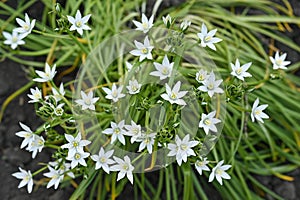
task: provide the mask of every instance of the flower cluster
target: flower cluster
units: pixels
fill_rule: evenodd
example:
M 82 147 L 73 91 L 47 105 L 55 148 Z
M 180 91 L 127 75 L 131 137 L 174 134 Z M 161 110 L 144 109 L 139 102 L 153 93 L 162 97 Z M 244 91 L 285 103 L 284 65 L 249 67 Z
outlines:
M 234 63 L 228 64 L 231 76 L 227 79 L 220 79 L 217 72 L 207 68 L 197 69 L 188 74 L 196 84 L 190 87 L 185 80 L 177 77 L 178 72 L 183 68 L 176 58 L 176 48 L 182 45 L 181 40 L 192 25 L 191 21 L 183 20 L 180 24 L 176 24 L 170 15 L 163 17 L 163 24 L 169 29 L 176 25 L 180 34 L 174 34 L 175 39 L 171 37 L 165 42 L 173 47 L 163 52 L 156 50 L 151 31 L 154 26 L 154 15 L 149 18 L 142 13 L 141 22 L 133 20 L 136 30 L 142 32 L 144 39 L 132 41 L 132 48 L 129 57 L 124 66 L 127 70 L 124 77 L 108 81 L 97 87 L 80 90 L 80 96 L 73 100 L 74 105 L 69 99 L 71 91 L 65 91 L 68 85 L 61 83 L 59 87 L 55 84 L 54 79 L 57 73 L 56 64 L 46 63 L 43 71 L 36 70 L 33 80 L 38 85 L 30 90 L 28 103 L 36 104 L 38 115 L 46 121 L 45 125 L 33 131 L 26 125 L 20 122 L 22 130 L 15 134 L 23 139 L 21 146 L 31 153 L 33 159 L 46 146 L 56 148 L 55 161 L 47 163 L 43 170 L 50 170 L 43 174 L 47 179 L 47 189 L 53 186 L 56 190 L 60 183 L 67 177 L 73 179 L 92 166 L 96 170 L 102 170 L 108 174 L 112 172 L 118 173 L 117 182 L 126 176 L 130 183 L 134 182 L 134 170 L 138 167 L 135 163 L 137 159 L 133 159 L 130 155 L 121 154 L 111 147 L 115 145 L 125 150 L 129 147 L 142 155 L 153 155 L 159 149 L 167 150 L 166 158 L 176 161 L 179 167 L 188 163 L 193 165 L 200 175 L 210 172 L 208 182 L 212 182 L 215 178 L 222 186 L 222 180 L 231 178 L 226 171 L 233 166 L 224 163 L 223 158 L 221 161 L 211 160 L 201 154 L 199 149 L 204 146 L 205 137 L 218 135 L 222 121 L 220 111 L 214 108 L 212 101 L 227 93 L 226 88 L 221 84 L 231 83 L 246 84 L 246 80 L 254 76 L 249 72 L 253 62 L 245 62 L 240 58 L 236 58 Z M 74 122 L 77 115 L 71 112 L 78 107 L 83 113 L 94 114 L 100 120 L 103 113 L 107 114 L 103 123 L 96 128 L 101 127 L 101 136 L 105 135 L 105 144 L 98 145 L 96 155 L 90 149 L 95 148 L 91 139 L 87 137 L 84 128 L 77 128 Z M 21 27 L 14 29 L 12 33 L 3 32 L 5 39 L 4 43 L 10 45 L 13 50 L 19 45 L 25 44 L 23 39 L 31 33 L 35 24 L 35 20 L 31 21 L 26 13 L 24 21 L 18 18 L 16 20 Z M 200 116 L 196 126 L 197 132 L 194 134 L 184 130 L 185 127 L 180 127 L 180 113 L 191 104 L 190 96 L 195 96 L 201 108 L 194 111 Z M 217 51 L 223 39 L 217 37 L 217 28 L 209 31 L 207 26 L 203 23 L 200 32 L 194 35 L 197 40 L 196 45 L 202 48 L 208 47 L 210 52 Z M 82 36 L 84 30 L 92 30 L 86 23 L 90 20 L 91 14 L 84 16 L 77 10 L 75 17 L 67 15 L 66 18 L 71 25 L 68 32 L 75 31 Z M 259 105 L 259 98 L 256 98 L 251 109 L 245 111 L 250 113 L 252 122 L 258 121 L 262 123 L 270 117 L 264 111 L 268 106 L 267 104 Z M 137 110 L 129 120 L 125 117 L 112 119 L 111 114 L 126 99 Z M 32 192 L 34 182 L 33 178 L 37 173 L 18 168 L 20 171 L 11 175 L 21 180 L 19 188 L 27 185 L 28 193 Z M 143 80 L 137 76 L 146 62 L 148 66 L 147 73 L 142 75 L 152 77 L 160 85 L 149 91 Z M 277 51 L 274 58 L 270 57 L 274 70 L 285 69 L 291 62 L 286 60 L 286 53 L 280 56 Z M 150 110 L 156 106 L 162 107 L 167 110 L 167 122 L 161 123 L 164 113 L 154 120 L 155 125 L 150 126 Z M 65 129 L 65 133 L 53 128 L 59 125 Z M 150 94 L 152 98 L 146 98 Z

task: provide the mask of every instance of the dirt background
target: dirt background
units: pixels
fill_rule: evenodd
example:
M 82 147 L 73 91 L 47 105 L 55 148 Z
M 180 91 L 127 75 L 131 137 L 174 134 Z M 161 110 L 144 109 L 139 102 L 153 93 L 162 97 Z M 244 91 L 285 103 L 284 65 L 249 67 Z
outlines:
M 46 189 L 44 185 L 36 189 L 29 195 L 25 187 L 18 189 L 19 181 L 10 175 L 17 171 L 19 166 L 32 172 L 39 169 L 38 162 L 48 162 L 50 153 L 46 148 L 32 161 L 31 154 L 24 150 L 19 149 L 22 139 L 18 138 L 15 133 L 21 130 L 19 126 L 18 122 L 23 122 L 35 130 L 40 123 L 40 121 L 34 113 L 34 109 L 33 105 L 28 103 L 27 91 L 12 101 L 7 108 L 3 120 L 0 125 L 0 199 L 5 200 L 61 200 L 68 199 L 74 189 L 71 187 L 63 188 L 58 190 L 50 189 Z M 2 105 L 6 98 L 12 93 L 27 83 L 27 79 L 23 66 L 7 59 L 0 63 L 0 105 Z M 257 179 L 266 186 L 287 200 L 300 200 L 300 170 L 298 169 L 288 174 L 289 175 L 295 177 L 295 181 L 291 182 L 284 181 L 272 176 L 257 176 Z M 294 62 L 300 60 L 300 55 L 288 48 L 278 44 L 281 50 L 288 53 L 288 59 Z M 41 15 L 41 3 L 37 3 L 34 7 L 28 10 L 29 14 L 38 20 Z M 286 34 L 295 42 L 300 45 L 300 29 L 293 25 L 294 31 Z M 296 15 L 300 17 L 300 4 L 299 0 L 290 0 Z M 211 199 L 222 199 L 211 189 L 205 188 Z M 124 196 L 131 200 L 130 195 L 132 191 L 132 187 L 128 186 L 124 191 Z M 180 3 L 180 0 L 175 1 L 165 1 L 163 7 L 168 7 L 172 5 Z M 158 174 L 157 172 L 151 175 L 155 178 Z M 272 199 L 269 196 L 265 199 Z

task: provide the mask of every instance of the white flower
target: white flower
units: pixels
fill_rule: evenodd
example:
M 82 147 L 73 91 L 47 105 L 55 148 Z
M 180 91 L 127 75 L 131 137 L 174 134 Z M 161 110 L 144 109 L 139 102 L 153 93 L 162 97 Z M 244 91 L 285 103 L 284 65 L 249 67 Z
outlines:
M 153 14 L 149 19 L 148 21 L 148 19 L 143 12 L 142 17 L 142 22 L 140 22 L 133 20 L 133 22 L 137 28 L 136 29 L 136 30 L 143 31 L 145 33 L 147 33 L 153 26 L 153 22 L 154 18 Z
M 202 175 L 202 171 L 210 171 L 210 170 L 207 165 L 209 162 L 208 160 L 207 162 L 207 158 L 202 159 L 204 160 L 197 160 L 195 164 L 195 167 L 199 174 Z
M 131 54 L 135 56 L 139 56 L 139 60 L 140 62 L 144 60 L 145 58 L 150 59 L 152 59 L 152 55 L 151 52 L 154 47 L 150 45 L 150 43 L 147 35 L 144 40 L 144 44 L 142 44 L 142 43 L 135 40 L 134 42 L 137 49 L 130 51 Z
M 60 101 L 65 94 L 65 90 L 64 89 L 63 83 L 61 83 L 59 89 L 59 91 L 57 91 L 53 86 L 52 89 L 53 97 L 55 98 L 56 102 Z
M 52 81 L 52 80 L 54 77 L 56 73 L 56 65 L 54 64 L 51 70 L 51 67 L 47 64 L 49 63 L 45 63 L 45 72 L 37 70 L 34 71 L 40 76 L 40 78 L 36 78 L 32 80 L 38 82 L 45 82 Z
M 199 127 L 204 129 L 205 133 L 208 134 L 209 130 L 214 131 L 212 132 L 217 132 L 217 129 L 215 125 L 216 124 L 221 122 L 222 121 L 216 118 L 213 117 L 216 115 L 216 111 L 213 111 L 207 114 L 202 113 L 201 120 L 199 123 Z
M 30 170 L 27 171 L 29 172 L 27 172 L 21 168 L 19 167 L 20 172 L 13 173 L 12 176 L 16 177 L 17 179 L 21 179 L 21 181 L 19 185 L 18 184 L 18 188 L 20 188 L 26 185 L 27 185 L 27 189 L 28 193 L 31 193 L 33 188 L 33 180 L 32 175 Z
M 181 23 L 180 28 L 183 32 L 187 30 L 190 26 L 191 25 L 191 21 L 185 20 Z
M 154 61 L 154 65 L 157 71 L 154 71 L 150 73 L 150 75 L 159 77 L 160 79 L 161 80 L 166 79 L 166 78 L 171 76 L 174 63 L 175 62 L 170 63 L 168 59 L 167 55 L 165 55 L 163 60 L 162 63 L 162 64 L 155 62 Z
M 131 125 L 125 125 L 125 127 L 127 130 L 127 132 L 125 133 L 127 136 L 131 136 L 131 143 L 133 143 L 140 137 L 142 133 L 141 130 L 141 126 L 136 124 L 132 119 L 131 121 Z
M 132 64 L 126 61 L 125 63 L 126 65 L 127 70 L 130 71 L 131 71 L 131 70 L 133 66 Z
M 142 134 L 142 136 L 140 136 L 137 140 L 137 142 L 141 142 L 139 146 L 139 150 L 137 151 L 141 152 L 143 149 L 147 148 L 147 149 L 150 155 L 152 152 L 153 147 L 154 143 L 154 139 L 156 135 L 156 133 L 151 133 L 149 134 Z
M 124 146 L 125 144 L 125 139 L 124 134 L 126 134 L 126 131 L 122 128 L 124 128 L 124 125 L 125 121 L 123 120 L 121 121 L 117 124 L 113 122 L 111 122 L 111 128 L 108 128 L 104 130 L 103 131 L 104 134 L 112 135 L 111 138 L 111 143 L 113 143 L 117 138 Z
M 68 154 L 67 158 L 66 159 L 71 161 L 71 167 L 72 169 L 76 167 L 79 164 L 84 165 L 82 166 L 87 166 L 86 161 L 84 159 L 88 157 L 91 154 L 83 151 L 77 151 L 76 153 L 72 155 Z
M 25 37 L 29 34 L 30 34 L 35 25 L 36 20 L 34 18 L 30 23 L 30 19 L 27 13 L 25 13 L 25 21 L 19 18 L 16 18 L 17 23 L 21 26 L 19 27 L 14 29 L 13 31 L 20 33 Z
M 258 106 L 259 102 L 259 98 L 257 98 L 254 103 L 252 107 L 251 118 L 253 123 L 255 120 L 255 119 L 263 123 L 265 122 L 261 119 L 268 119 L 269 117 L 268 115 L 263 112 L 263 110 L 267 108 L 268 106 L 268 104 L 265 104 Z
M 63 180 L 64 176 L 65 175 L 61 174 L 59 170 L 56 170 L 49 166 L 48 165 L 49 172 L 42 174 L 45 176 L 49 178 L 50 178 L 50 180 L 47 185 L 47 188 L 51 188 L 49 187 L 54 186 L 54 189 L 57 189 L 60 182 Z
M 20 125 L 23 129 L 23 131 L 20 131 L 15 134 L 18 136 L 24 138 L 24 139 L 21 144 L 21 148 L 20 146 L 21 150 L 23 148 L 30 143 L 31 143 L 31 142 L 33 139 L 33 135 L 34 135 L 32 131 L 29 127 L 24 124 L 20 122 L 19 123 Z
M 292 62 L 288 61 L 285 61 L 287 54 L 288 53 L 285 53 L 280 56 L 279 57 L 279 52 L 277 51 L 274 58 L 273 57 L 269 57 L 273 65 L 273 69 L 275 70 L 280 69 L 287 69 L 287 67 L 285 67 L 291 63 Z
M 62 158 L 59 159 L 53 162 L 49 162 L 49 166 L 53 167 L 53 168 L 58 170 L 60 174 L 64 174 L 66 173 L 69 177 L 74 178 L 75 178 L 75 177 L 74 173 L 70 171 L 71 165 L 72 164 L 64 162 L 63 163 Z
M 22 45 L 26 43 L 22 40 L 25 36 L 21 34 L 17 34 L 19 33 L 13 31 L 12 34 L 11 34 L 7 32 L 3 31 L 3 36 L 7 39 L 3 42 L 5 43 L 3 44 L 10 45 L 12 49 L 16 49 L 18 45 Z
M 68 148 L 68 156 L 72 157 L 76 152 L 83 151 L 83 148 L 91 143 L 90 141 L 86 140 L 82 140 L 81 133 L 82 132 L 78 132 L 77 136 L 75 138 L 71 135 L 67 134 L 65 134 L 65 137 L 66 139 L 69 143 L 62 145 L 61 148 Z
M 232 62 L 231 65 L 232 70 L 231 75 L 235 76 L 239 79 L 243 81 L 244 81 L 244 77 L 252 77 L 252 75 L 250 73 L 246 72 L 250 67 L 252 64 L 252 62 L 247 63 L 241 66 L 240 67 L 240 63 L 238 59 L 236 59 L 236 61 L 235 66 Z
M 217 30 L 217 29 L 212 30 L 208 32 L 206 25 L 203 23 L 202 25 L 201 32 L 197 34 L 200 39 L 201 39 L 201 46 L 204 47 L 208 46 L 210 48 L 214 50 L 216 50 L 216 48 L 214 44 L 215 43 L 217 43 L 223 40 L 221 39 L 213 36 L 216 34 Z
M 175 144 L 168 144 L 168 148 L 170 151 L 168 154 L 168 156 L 176 156 L 176 159 L 179 166 L 181 166 L 182 162 L 186 162 L 188 156 L 194 156 L 196 155 L 194 151 L 193 152 L 192 147 L 195 147 L 200 142 L 196 141 L 189 141 L 191 136 L 187 135 L 181 140 L 177 134 L 175 137 Z
M 87 25 L 86 24 L 89 19 L 91 16 L 91 14 L 85 15 L 87 16 L 82 17 L 81 13 L 78 9 L 75 16 L 75 18 L 71 16 L 67 16 L 68 20 L 72 25 L 70 28 L 70 31 L 74 31 L 75 30 L 81 35 L 83 34 L 83 30 L 91 30 L 91 28 Z
M 203 86 L 198 87 L 199 90 L 204 92 L 208 92 L 208 94 L 211 98 L 214 94 L 215 93 L 221 93 L 225 92 L 218 86 L 221 84 L 223 80 L 215 80 L 215 75 L 212 71 L 208 77 L 202 82 L 203 84 Z
M 116 102 L 121 98 L 126 97 L 124 96 L 126 95 L 121 93 L 123 88 L 122 84 L 121 86 L 120 84 L 119 88 L 117 88 L 115 83 L 113 83 L 111 91 L 109 88 L 104 87 L 102 88 L 107 95 L 106 94 L 105 98 L 113 100 L 115 102 Z
M 94 105 L 99 99 L 99 97 L 97 97 L 93 98 L 93 93 L 91 90 L 87 95 L 85 92 L 81 91 L 81 99 L 75 100 L 76 103 L 82 106 L 82 110 L 90 109 L 91 110 L 95 110 L 95 105 Z
M 186 105 L 186 103 L 182 98 L 186 95 L 188 91 L 179 91 L 180 89 L 181 83 L 179 80 L 172 89 L 172 91 L 170 87 L 166 82 L 166 93 L 162 94 L 161 97 L 165 100 L 169 101 L 172 105 L 174 103 L 180 105 Z
M 223 165 L 224 161 L 224 160 L 221 161 L 213 168 L 211 173 L 209 177 L 209 182 L 212 182 L 216 176 L 217 181 L 222 185 L 222 178 L 224 179 L 228 179 L 232 178 L 224 171 L 228 170 L 231 166 L 232 165 Z
M 162 20 L 163 18 L 163 22 L 167 27 L 168 29 L 172 23 L 172 19 L 170 15 L 168 14 L 165 18 L 163 15 Z
M 96 170 L 101 168 L 108 174 L 110 173 L 110 169 L 109 165 L 116 163 L 111 159 L 110 158 L 113 154 L 114 150 L 111 150 L 107 152 L 104 151 L 103 147 L 101 147 L 101 148 L 98 155 L 92 155 L 91 158 L 93 160 L 97 163 L 96 164 L 95 168 Z
M 133 176 L 132 172 L 134 169 L 133 164 L 132 166 L 131 161 L 129 157 L 127 156 L 124 157 L 124 160 L 123 160 L 119 158 L 114 156 L 114 160 L 115 160 L 117 164 L 111 167 L 111 170 L 114 171 L 119 171 L 118 175 L 117 180 L 118 181 L 125 177 L 125 174 L 132 185 L 133 183 Z
M 132 80 L 129 80 L 129 85 L 125 87 L 128 89 L 129 94 L 135 94 L 139 93 L 142 85 L 141 83 L 140 85 L 136 79 Z
M 196 73 L 196 79 L 199 83 L 203 83 L 203 81 L 205 81 L 207 77 L 207 71 L 202 69 L 200 70 Z
M 36 89 L 30 88 L 31 94 L 27 94 L 27 95 L 31 100 L 28 101 L 28 103 L 32 103 L 39 102 L 42 98 L 42 94 L 40 90 L 36 87 L 34 88 Z
M 62 103 L 58 105 L 54 108 L 54 114 L 57 116 L 62 116 L 64 112 L 64 109 L 62 107 L 66 104 Z
M 25 149 L 28 150 L 30 152 L 32 152 L 32 158 L 35 158 L 38 152 L 41 152 L 44 146 L 45 141 L 43 137 L 41 136 L 36 135 L 34 134 L 32 139 L 27 148 Z

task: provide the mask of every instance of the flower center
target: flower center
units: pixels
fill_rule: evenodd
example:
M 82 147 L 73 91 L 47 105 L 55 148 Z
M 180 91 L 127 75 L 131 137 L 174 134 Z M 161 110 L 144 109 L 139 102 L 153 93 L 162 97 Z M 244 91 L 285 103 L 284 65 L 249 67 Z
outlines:
M 240 75 L 242 72 L 242 68 L 239 68 L 235 71 L 237 75 Z
M 101 157 L 100 160 L 101 163 L 106 163 L 107 159 L 105 157 Z
M 223 170 L 218 168 L 216 171 L 216 173 L 217 175 L 221 175 L 223 172 Z
M 91 99 L 90 98 L 86 98 L 84 101 L 86 105 L 91 105 Z
M 56 115 L 61 116 L 63 114 L 64 110 L 61 108 L 56 108 L 55 111 Z
M 164 66 L 162 70 L 162 74 L 164 75 L 168 75 L 169 74 L 169 70 L 168 67 Z
M 185 151 L 186 149 L 187 151 L 188 146 L 185 144 L 181 144 L 180 146 L 181 150 Z
M 40 99 L 41 97 L 42 96 L 38 93 L 36 93 L 33 95 L 36 99 Z
M 148 23 L 144 23 L 146 22 L 142 23 L 143 30 L 144 29 L 148 29 Z
M 260 110 L 256 110 L 255 113 L 256 115 L 260 115 L 262 111 Z
M 147 137 L 144 141 L 145 144 L 149 144 L 150 143 L 150 139 L 148 138 Z
M 129 167 L 128 164 L 125 164 L 121 167 L 126 171 L 130 168 Z
M 132 85 L 131 88 L 131 90 L 135 92 L 136 91 L 139 89 L 135 86 L 137 85 Z
M 18 37 L 14 37 L 16 36 L 12 37 L 12 42 L 14 43 L 18 42 Z
M 200 81 L 203 81 L 204 79 L 204 75 L 202 74 L 201 73 L 198 77 L 199 82 Z
M 44 143 L 43 140 L 39 139 L 38 141 L 38 145 L 41 146 L 43 146 Z
M 78 153 L 76 153 L 74 157 L 75 157 L 76 160 L 79 160 L 81 157 L 82 156 Z
M 118 96 L 118 92 L 119 91 L 115 90 L 112 92 L 112 96 L 115 98 L 119 97 Z
M 205 125 L 210 125 L 211 124 L 211 120 L 209 119 L 205 119 L 204 122 Z
M 121 128 L 115 128 L 114 131 L 115 134 L 119 134 L 121 132 L 120 129 Z
M 207 36 L 204 38 L 205 42 L 209 42 L 212 38 L 211 36 Z
M 23 27 L 24 30 L 28 31 L 30 27 L 26 24 L 24 24 Z
M 281 59 L 278 59 L 278 61 L 277 59 L 275 63 L 277 63 L 275 64 L 279 66 L 282 65 L 283 61 Z
M 140 51 L 144 54 L 147 54 L 148 53 L 148 49 L 146 48 L 144 48 Z
M 133 128 L 132 131 L 136 136 L 139 132 L 139 129 L 137 128 Z
M 82 26 L 82 22 L 80 21 L 78 21 L 75 23 L 76 27 L 80 28 Z
M 198 161 L 197 160 L 196 165 L 200 167 L 204 166 L 204 163 L 202 161 Z
M 215 89 L 214 88 L 214 84 L 213 83 L 209 83 L 207 87 L 209 90 Z
M 77 141 L 73 141 L 73 147 L 75 147 L 75 148 L 79 146 L 79 143 Z
M 170 98 L 174 100 L 177 99 L 177 96 L 173 91 L 170 97 L 172 97 Z

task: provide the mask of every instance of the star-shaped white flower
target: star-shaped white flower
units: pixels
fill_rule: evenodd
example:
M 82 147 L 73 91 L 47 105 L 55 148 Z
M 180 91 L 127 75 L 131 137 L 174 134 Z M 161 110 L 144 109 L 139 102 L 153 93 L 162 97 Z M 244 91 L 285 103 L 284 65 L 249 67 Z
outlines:
M 210 170 L 207 165 L 209 162 L 208 160 L 207 162 L 207 158 L 203 158 L 205 159 L 197 160 L 195 163 L 195 167 L 199 174 L 202 175 L 202 171 L 210 171 Z
M 68 156 L 72 157 L 76 152 L 83 151 L 83 148 L 91 143 L 89 140 L 82 140 L 81 132 L 78 132 L 77 136 L 75 138 L 71 135 L 69 134 L 65 134 L 65 137 L 68 142 L 68 143 L 61 146 L 61 148 L 68 148 Z
M 141 83 L 140 85 L 136 79 L 132 80 L 129 80 L 129 85 L 127 86 L 126 87 L 130 95 L 131 93 L 132 95 L 135 94 L 139 93 L 142 85 Z
M 222 161 L 221 161 L 213 168 L 211 173 L 209 177 L 209 182 L 212 182 L 216 176 L 217 181 L 222 185 L 222 178 L 225 179 L 229 179 L 231 178 L 225 171 L 229 169 L 230 167 L 231 169 L 231 165 L 223 165 L 224 161 L 223 159 Z
M 194 147 L 200 143 L 197 141 L 190 141 L 190 137 L 191 136 L 187 135 L 181 140 L 177 134 L 175 137 L 175 144 L 170 143 L 169 145 L 168 143 L 168 148 L 170 151 L 168 154 L 168 156 L 176 156 L 176 159 L 179 166 L 181 166 L 183 160 L 183 162 L 185 162 L 187 161 L 187 157 L 196 155 L 194 151 L 193 152 L 192 147 Z
M 268 106 L 268 104 L 265 104 L 258 106 L 259 102 L 259 98 L 257 98 L 254 103 L 252 107 L 251 118 L 253 123 L 255 120 L 255 119 L 263 123 L 264 123 L 263 119 L 268 119 L 269 117 L 268 115 L 263 112 L 263 110 L 265 110 Z
M 202 83 L 206 80 L 207 76 L 208 78 L 207 71 L 202 69 L 200 70 L 196 73 L 196 78 L 197 82 Z
M 47 185 L 46 187 L 49 188 L 52 186 L 54 186 L 54 189 L 57 189 L 60 182 L 63 180 L 64 176 L 65 175 L 61 174 L 59 170 L 56 170 L 49 166 L 48 165 L 49 172 L 42 174 L 45 176 L 49 178 L 50 178 L 50 180 Z
M 165 18 L 163 15 L 162 20 L 163 18 L 163 22 L 166 26 L 168 29 L 170 27 L 172 23 L 172 19 L 170 15 L 168 14 Z
M 133 22 L 137 28 L 136 29 L 136 30 L 143 31 L 145 33 L 147 33 L 153 26 L 153 22 L 154 18 L 153 14 L 149 19 L 148 21 L 148 19 L 143 12 L 142 17 L 142 22 L 139 22 L 135 20 L 133 20 Z
M 133 142 L 137 141 L 138 138 L 141 137 L 142 132 L 141 127 L 141 126 L 136 124 L 132 119 L 131 121 L 131 125 L 125 125 L 125 127 L 127 131 L 125 134 L 126 134 L 126 135 L 131 137 L 131 143 L 135 143 Z
M 65 94 L 64 86 L 63 83 L 61 83 L 59 89 L 59 91 L 57 91 L 53 86 L 52 89 L 53 97 L 55 98 L 56 102 L 60 101 Z
M 151 52 L 154 47 L 150 45 L 150 42 L 147 35 L 144 40 L 144 44 L 135 40 L 134 42 L 137 49 L 130 51 L 130 55 L 131 54 L 135 56 L 139 56 L 139 60 L 140 62 L 147 58 L 148 59 L 152 60 L 152 56 Z
M 108 128 L 104 130 L 103 131 L 104 134 L 111 135 L 111 143 L 113 143 L 117 138 L 124 146 L 125 144 L 125 139 L 124 134 L 126 134 L 126 131 L 124 129 L 124 125 L 125 121 L 123 120 L 121 121 L 117 124 L 113 122 L 111 122 L 111 128 Z
M 157 71 L 154 71 L 150 73 L 150 75 L 159 77 L 161 81 L 162 80 L 165 79 L 171 76 L 173 68 L 174 62 L 170 63 L 168 58 L 166 54 L 163 59 L 162 64 L 155 62 L 154 61 L 154 65 Z
M 183 32 L 187 30 L 191 25 L 191 21 L 187 20 L 185 20 L 180 24 L 180 28 Z
M 70 28 L 70 31 L 74 31 L 75 30 L 81 35 L 83 34 L 83 30 L 91 30 L 91 28 L 87 25 L 86 24 L 91 16 L 91 14 L 85 15 L 87 16 L 82 17 L 81 13 L 78 9 L 75 16 L 75 18 L 71 16 L 67 16 L 68 20 L 72 25 Z
M 57 116 L 62 116 L 64 112 L 63 106 L 66 104 L 62 103 L 60 104 L 55 107 L 54 108 L 54 114 Z
M 285 53 L 280 56 L 278 51 L 277 51 L 274 58 L 273 57 L 269 57 L 273 65 L 273 69 L 275 70 L 280 69 L 287 69 L 287 67 L 285 67 L 291 63 L 292 62 L 288 61 L 285 61 L 287 54 L 288 53 Z
M 27 148 L 25 149 L 28 150 L 30 152 L 32 152 L 32 158 L 35 158 L 38 152 L 41 152 L 44 146 L 45 141 L 43 137 L 41 136 L 36 135 L 34 134 L 32 139 L 30 143 L 29 143 Z
M 26 185 L 27 185 L 27 189 L 28 193 L 31 193 L 33 188 L 33 180 L 32 175 L 30 170 L 26 171 L 19 167 L 20 172 L 13 173 L 12 176 L 16 177 L 17 179 L 21 179 L 21 181 L 19 185 L 18 184 L 18 188 L 20 188 Z
M 155 140 L 156 133 L 145 134 L 145 133 L 137 139 L 137 142 L 141 142 L 139 146 L 139 150 L 138 150 L 140 153 L 143 149 L 147 148 L 149 154 L 153 153 L 152 152 L 153 147 L 154 143 L 154 138 Z
M 214 37 L 217 31 L 217 29 L 212 30 L 208 32 L 206 25 L 203 23 L 202 25 L 201 32 L 196 35 L 201 39 L 201 45 L 202 47 L 206 47 L 207 46 L 213 50 L 216 50 L 216 48 L 214 44 L 219 42 L 223 40 L 217 37 Z
M 171 90 L 170 86 L 166 83 L 166 93 L 165 93 L 160 96 L 165 100 L 169 101 L 171 104 L 175 104 L 173 103 L 180 105 L 186 105 L 186 103 L 182 98 L 186 95 L 188 91 L 179 91 L 181 86 L 181 82 L 179 80 Z
M 41 78 L 37 78 L 33 79 L 33 81 L 38 82 L 45 82 L 52 81 L 54 77 L 57 72 L 56 71 L 56 65 L 54 64 L 52 68 L 52 70 L 48 63 L 45 63 L 45 71 L 43 71 L 35 70 L 35 71 L 40 77 Z
M 238 59 L 236 59 L 236 63 L 235 64 L 231 63 L 231 67 L 232 69 L 231 75 L 232 75 L 243 81 L 244 81 L 244 77 L 252 77 L 252 75 L 246 71 L 250 68 L 250 67 L 252 64 L 252 62 L 247 63 L 241 66 L 240 67 L 240 63 Z
M 208 94 L 211 98 L 214 94 L 215 93 L 224 93 L 224 91 L 219 87 L 223 80 L 217 80 L 215 79 L 215 75 L 212 71 L 208 77 L 202 82 L 203 84 L 202 86 L 198 87 L 199 90 L 204 92 L 208 92 Z
M 107 95 L 106 94 L 105 98 L 113 100 L 115 102 L 116 102 L 121 98 L 125 97 L 125 94 L 122 93 L 123 85 L 121 85 L 117 88 L 116 84 L 114 83 L 113 82 L 112 88 L 113 89 L 111 89 L 104 87 L 102 88 Z
M 5 39 L 4 44 L 9 45 L 10 45 L 12 49 L 16 49 L 18 45 L 24 45 L 25 43 L 26 42 L 22 40 L 25 36 L 22 34 L 18 34 L 18 33 L 13 31 L 12 34 L 11 34 L 7 32 L 3 31 L 3 36 L 4 36 L 6 40 Z
M 19 121 L 19 126 L 20 124 L 21 128 L 23 128 L 23 131 L 20 131 L 15 134 L 19 137 L 20 137 L 24 138 L 21 144 L 21 148 L 20 146 L 21 149 L 28 145 L 28 144 L 32 142 L 33 138 L 33 134 L 34 135 L 32 131 L 29 127 L 24 124 L 20 122 Z
M 213 111 L 207 114 L 203 113 L 202 112 L 201 121 L 199 123 L 199 127 L 204 129 L 205 133 L 208 134 L 209 130 L 214 131 L 212 132 L 217 132 L 217 129 L 215 125 L 216 124 L 221 122 L 222 121 L 216 118 L 214 118 L 216 114 L 216 111 Z
M 30 34 L 35 25 L 36 20 L 34 18 L 30 23 L 30 19 L 27 13 L 25 13 L 25 20 L 19 19 L 21 18 L 16 18 L 17 23 L 21 26 L 19 27 L 14 29 L 13 31 L 17 32 L 21 34 L 25 37 L 29 34 Z
M 35 89 L 31 88 L 30 87 L 31 94 L 27 94 L 27 95 L 31 100 L 28 101 L 28 103 L 33 103 L 38 102 L 42 99 L 42 95 L 41 90 L 39 90 L 36 86 Z
M 124 157 L 124 160 L 121 159 L 115 156 L 114 155 L 114 160 L 115 160 L 117 164 L 113 166 L 111 166 L 111 171 L 116 171 L 120 172 L 118 174 L 117 181 L 118 181 L 125 177 L 125 174 L 132 185 L 133 183 L 133 176 L 132 172 L 134 169 L 133 164 L 132 166 L 131 161 L 129 157 L 127 156 Z
M 75 100 L 76 103 L 82 106 L 82 110 L 90 109 L 91 110 L 95 110 L 95 104 L 99 99 L 99 97 L 93 97 L 93 93 L 91 90 L 87 95 L 85 92 L 81 91 L 81 99 Z
M 96 170 L 101 168 L 108 174 L 110 173 L 110 169 L 109 165 L 113 164 L 116 162 L 113 160 L 109 158 L 114 154 L 114 150 L 112 150 L 105 152 L 102 146 L 101 148 L 98 155 L 92 155 L 91 158 L 93 160 L 97 163 L 96 164 L 95 168 Z
M 62 161 L 62 158 L 59 159 L 53 162 L 49 162 L 48 164 L 50 164 L 48 165 L 57 170 L 58 170 L 59 173 L 64 175 L 65 173 L 70 177 L 74 179 L 75 177 L 74 173 L 70 171 L 71 165 L 72 164 Z
M 70 161 L 71 161 L 71 167 L 72 169 L 76 167 L 79 164 L 83 166 L 87 166 L 85 159 L 85 158 L 89 157 L 90 153 L 86 152 L 85 152 L 81 150 L 82 151 L 77 151 L 76 153 L 72 155 L 68 154 L 69 155 L 65 158 Z

